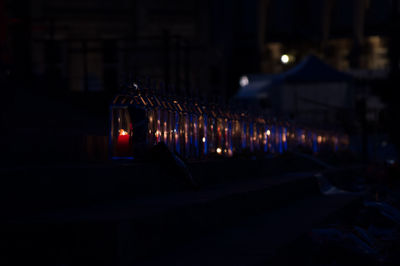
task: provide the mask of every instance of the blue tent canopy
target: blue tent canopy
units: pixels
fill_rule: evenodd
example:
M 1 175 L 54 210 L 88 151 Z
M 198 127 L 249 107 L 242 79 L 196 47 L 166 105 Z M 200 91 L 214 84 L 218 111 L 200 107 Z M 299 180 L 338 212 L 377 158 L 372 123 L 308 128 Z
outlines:
M 247 86 L 242 86 L 236 96 L 236 98 L 248 99 L 253 98 L 261 98 L 267 96 L 268 92 L 271 88 L 276 87 L 286 82 L 289 83 L 312 83 L 319 82 L 317 83 L 330 82 L 350 82 L 353 78 L 349 75 L 343 72 L 337 70 L 325 63 L 315 56 L 308 56 L 293 68 L 285 72 L 274 75 L 256 74 L 248 75 L 249 82 Z
M 279 75 L 281 79 L 283 79 L 288 82 L 346 82 L 351 80 L 353 78 L 351 76 L 345 73 L 339 71 L 335 69 L 329 65 L 325 63 L 318 58 L 312 55 L 308 56 L 295 67 Z

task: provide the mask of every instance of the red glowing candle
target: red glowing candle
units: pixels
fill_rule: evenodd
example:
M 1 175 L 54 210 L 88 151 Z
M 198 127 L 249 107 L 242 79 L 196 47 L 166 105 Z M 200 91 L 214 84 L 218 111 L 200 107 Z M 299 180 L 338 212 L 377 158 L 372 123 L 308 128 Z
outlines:
M 129 133 L 122 129 L 120 129 L 119 134 L 117 140 L 117 144 L 116 149 L 119 156 L 129 156 L 130 154 L 130 147 L 131 149 L 130 142 L 130 138 Z

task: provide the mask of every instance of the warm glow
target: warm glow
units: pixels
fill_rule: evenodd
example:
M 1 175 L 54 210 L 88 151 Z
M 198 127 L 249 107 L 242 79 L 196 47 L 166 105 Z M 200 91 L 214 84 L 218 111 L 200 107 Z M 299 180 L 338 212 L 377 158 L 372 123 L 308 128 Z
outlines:
M 269 136 L 270 136 L 271 133 L 269 129 L 268 129 L 266 133 L 268 137 Z
M 320 143 L 322 142 L 322 136 L 318 136 L 317 138 L 317 142 Z
M 289 63 L 289 59 L 290 60 L 288 55 L 287 54 L 283 54 L 281 57 L 281 61 L 284 65 L 285 64 Z
M 202 139 L 203 144 L 204 143 L 206 142 L 206 138 L 204 136 Z
M 286 135 L 284 133 L 282 136 L 282 141 L 285 142 L 286 142 Z
M 222 149 L 218 147 L 216 150 L 217 153 L 220 154 L 222 153 Z
M 119 130 L 119 133 L 120 137 L 122 135 L 128 135 L 128 132 L 122 129 Z

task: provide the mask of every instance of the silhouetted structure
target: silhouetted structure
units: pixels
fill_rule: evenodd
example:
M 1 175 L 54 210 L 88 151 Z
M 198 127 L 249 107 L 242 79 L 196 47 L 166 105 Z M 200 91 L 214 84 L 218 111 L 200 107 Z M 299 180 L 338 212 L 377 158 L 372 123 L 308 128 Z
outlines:
M 20 71 L 26 78 L 29 69 L 38 81 L 52 91 L 59 90 L 83 92 L 88 91 L 115 91 L 118 87 L 119 83 L 131 75 L 146 76 L 165 84 L 173 84 L 172 89 L 181 94 L 211 95 L 216 94 L 224 96 L 231 94 L 237 79 L 232 74 L 239 75 L 243 68 L 253 72 L 257 66 L 256 32 L 257 28 L 256 17 L 252 17 L 257 7 L 257 1 L 201 1 L 197 0 L 183 1 L 131 1 L 119 0 L 110 2 L 91 0 L 82 1 L 66 0 L 17 0 L 5 1 L 8 15 L 18 19 L 18 23 L 10 28 L 10 48 L 12 56 L 12 63 L 26 69 Z
M 384 76 L 389 65 L 388 54 L 388 42 L 395 28 L 391 16 L 392 8 L 396 1 L 375 1 L 315 0 L 299 1 L 289 0 L 279 1 L 267 0 L 201 1 L 197 0 L 183 1 L 176 0 L 167 2 L 157 0 L 141 1 L 53 0 L 3 0 L 7 16 L 12 18 L 8 24 L 9 50 L 13 64 L 26 74 L 31 70 L 34 76 L 47 83 L 51 90 L 56 86 L 69 91 L 108 91 L 116 89 L 120 81 L 131 75 L 151 77 L 165 84 L 174 84 L 173 89 L 182 94 L 216 94 L 230 97 L 237 89 L 237 80 L 241 73 L 260 72 L 277 73 L 311 52 L 318 55 L 340 70 L 349 70 L 361 77 Z M 283 65 L 280 59 L 283 54 L 289 55 L 289 61 Z

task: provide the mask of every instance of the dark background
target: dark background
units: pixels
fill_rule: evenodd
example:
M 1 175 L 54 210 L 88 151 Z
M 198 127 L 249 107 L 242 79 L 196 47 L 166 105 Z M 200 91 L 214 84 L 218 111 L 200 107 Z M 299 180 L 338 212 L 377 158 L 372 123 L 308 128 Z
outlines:
M 374 224 L 375 214 L 359 216 L 364 200 L 381 201 L 385 196 L 399 208 L 398 170 L 395 159 L 389 165 L 368 163 L 368 139 L 370 135 L 385 136 L 376 145 L 400 147 L 398 120 L 400 113 L 399 95 L 400 0 L 112 0 L 0 0 L 0 203 L 0 265 L 180 265 L 216 265 L 259 265 L 282 249 L 274 264 L 322 265 L 308 261 L 316 257 L 325 260 L 326 256 L 295 240 L 323 223 L 349 226 Z M 238 90 L 240 77 L 251 73 L 276 74 L 291 69 L 311 53 L 329 65 L 354 77 L 356 86 L 354 117 L 340 130 L 360 140 L 362 154 L 334 153 L 312 155 L 291 153 L 279 155 L 245 156 L 226 159 L 220 158 L 177 165 L 169 162 L 111 162 L 108 157 L 109 107 L 113 96 L 128 83 L 137 80 L 164 93 L 196 98 L 219 104 L 230 102 Z M 399 237 L 383 247 L 392 247 L 393 265 L 398 265 Z M 363 260 L 347 261 L 348 265 L 369 264 L 370 256 L 362 256 Z M 374 97 L 384 104 L 378 109 L 366 103 Z M 346 257 L 342 250 L 333 249 L 329 258 Z M 285 53 L 291 56 L 287 65 L 280 60 Z M 324 188 L 338 193 L 328 196 L 322 193 Z M 294 254 L 308 258 L 301 262 Z M 358 194 L 368 189 L 370 194 Z M 348 258 L 357 258 L 352 252 Z

